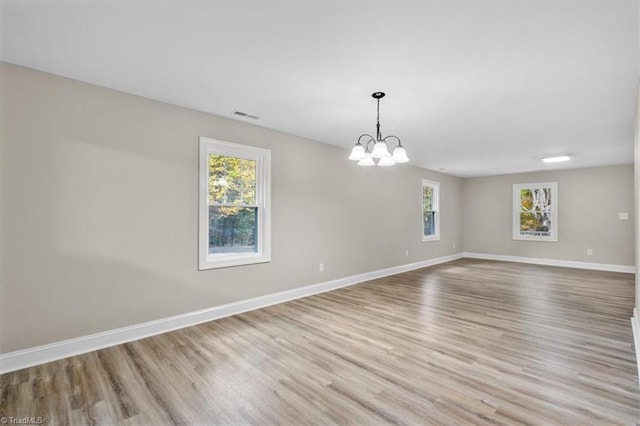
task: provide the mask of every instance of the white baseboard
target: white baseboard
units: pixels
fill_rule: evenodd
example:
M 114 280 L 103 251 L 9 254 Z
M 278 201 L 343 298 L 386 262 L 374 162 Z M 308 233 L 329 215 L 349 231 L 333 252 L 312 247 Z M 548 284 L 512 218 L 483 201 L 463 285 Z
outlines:
M 0 374 L 25 368 L 124 343 L 245 312 L 317 294 L 387 276 L 451 261 L 462 258 L 462 252 L 451 255 L 365 273 L 254 298 L 143 323 L 80 337 L 8 353 L 0 354 Z
M 633 266 L 610 264 L 593 263 L 574 261 L 526 257 L 503 255 L 489 254 L 468 252 L 464 252 L 463 257 L 468 258 L 514 262 L 554 266 L 583 269 L 607 271 L 615 272 L 632 273 L 636 273 L 636 268 Z
M 635 307 L 633 311 L 633 316 L 631 319 L 632 326 L 635 346 L 635 351 L 637 366 L 639 381 L 640 379 L 640 318 L 638 317 L 638 313 Z

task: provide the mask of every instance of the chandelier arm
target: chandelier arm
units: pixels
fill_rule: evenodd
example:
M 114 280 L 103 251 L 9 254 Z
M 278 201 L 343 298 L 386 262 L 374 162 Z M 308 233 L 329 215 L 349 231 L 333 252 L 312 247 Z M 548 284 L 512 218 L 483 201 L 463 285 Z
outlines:
M 361 140 L 363 137 L 367 137 L 370 139 L 366 141 L 365 146 L 365 151 L 368 151 L 368 147 L 369 145 L 372 141 L 375 142 L 375 140 L 372 135 L 366 134 L 362 134 L 358 139 L 357 143 L 363 145 L 361 144 Z
M 398 142 L 398 147 L 403 147 L 401 140 L 397 136 L 393 135 L 389 135 L 382 140 L 386 143 L 386 140 L 390 138 L 395 138 Z

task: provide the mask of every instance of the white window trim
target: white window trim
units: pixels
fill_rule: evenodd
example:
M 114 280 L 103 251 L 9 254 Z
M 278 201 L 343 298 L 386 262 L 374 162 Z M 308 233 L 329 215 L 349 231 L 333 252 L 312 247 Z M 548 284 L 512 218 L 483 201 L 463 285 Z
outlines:
M 271 230 L 270 207 L 271 150 L 222 141 L 206 137 L 200 137 L 199 180 L 199 270 L 203 270 L 267 262 L 271 262 Z M 257 253 L 232 253 L 208 254 L 209 237 L 208 180 L 209 169 L 208 160 L 211 153 L 247 159 L 256 161 L 256 203 L 258 207 L 257 234 Z
M 439 209 L 440 201 L 440 182 L 423 179 L 421 189 L 421 200 L 420 204 L 421 210 L 420 216 L 421 222 L 421 233 L 423 242 L 432 241 L 440 241 L 440 207 Z M 424 187 L 429 185 L 432 189 L 433 198 L 432 205 L 435 212 L 435 235 L 424 236 Z
M 513 184 L 513 209 L 512 224 L 513 222 L 512 236 L 513 240 L 533 241 L 556 242 L 558 241 L 558 182 L 547 182 L 543 183 Z M 548 237 L 540 236 L 520 235 L 520 190 L 525 189 L 540 189 L 543 188 L 551 188 L 551 202 L 552 206 L 551 217 L 551 222 L 553 225 L 551 228 L 551 236 Z

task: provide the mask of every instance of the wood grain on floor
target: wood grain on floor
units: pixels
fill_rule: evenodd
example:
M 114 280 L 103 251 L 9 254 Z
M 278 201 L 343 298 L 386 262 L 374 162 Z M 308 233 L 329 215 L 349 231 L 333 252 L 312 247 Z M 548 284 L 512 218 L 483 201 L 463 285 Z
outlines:
M 634 275 L 510 263 L 464 259 L 353 286 L 7 374 L 1 376 L 0 417 L 44 416 L 46 424 L 292 424 L 541 424 L 635 424 L 640 421 L 640 397 L 630 321 L 634 296 Z

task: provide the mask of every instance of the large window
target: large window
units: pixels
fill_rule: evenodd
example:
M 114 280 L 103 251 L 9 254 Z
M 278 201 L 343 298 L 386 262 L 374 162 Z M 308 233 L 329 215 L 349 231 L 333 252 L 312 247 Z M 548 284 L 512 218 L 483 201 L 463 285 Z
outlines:
M 558 222 L 557 218 L 558 204 L 558 187 L 557 182 L 547 182 L 549 183 L 513 184 L 513 240 L 520 240 L 547 241 L 557 241 L 558 235 Z
M 199 270 L 266 262 L 270 262 L 270 219 L 269 215 L 270 203 L 270 151 L 268 150 L 200 137 L 200 178 L 199 251 Z
M 422 238 L 423 241 L 431 241 L 440 239 L 440 225 L 439 202 L 439 182 L 436 182 L 428 180 L 422 180 L 422 217 L 423 221 L 422 226 L 423 231 Z

